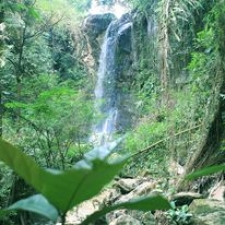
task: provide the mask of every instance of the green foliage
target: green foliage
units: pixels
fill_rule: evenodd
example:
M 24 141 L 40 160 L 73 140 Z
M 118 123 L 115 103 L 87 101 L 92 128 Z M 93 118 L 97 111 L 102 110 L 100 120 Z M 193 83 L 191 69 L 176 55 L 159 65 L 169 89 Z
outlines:
M 203 79 L 202 74 L 207 74 L 213 69 L 215 62 L 216 57 L 215 56 L 215 45 L 214 41 L 215 37 L 214 31 L 210 28 L 207 28 L 202 31 L 198 33 L 195 44 L 195 47 L 198 51 L 192 53 L 192 59 L 188 67 L 188 68 L 191 72 L 194 79 Z M 205 79 L 207 80 L 208 77 L 206 75 Z M 201 81 L 203 84 L 202 80 Z
M 205 114 L 206 105 L 204 104 L 199 105 L 199 93 L 189 90 L 191 86 L 179 91 L 175 90 L 171 90 L 169 94 L 169 105 L 166 107 L 160 107 L 160 101 L 158 95 L 147 96 L 141 95 L 142 103 L 138 105 L 143 115 L 140 119 L 135 128 L 126 137 L 123 148 L 121 151 L 128 152 L 135 155 L 132 163 L 129 164 L 127 169 L 132 175 L 136 171 L 141 173 L 145 170 L 147 170 L 152 174 L 159 176 L 163 176 L 168 175 L 167 171 L 169 166 L 167 163 L 173 149 L 175 150 L 176 157 L 180 163 L 184 164 L 190 154 L 195 151 L 196 147 L 191 144 L 193 141 L 197 145 L 201 140 L 201 129 L 202 119 Z
M 74 172 L 71 164 L 81 158 L 90 147 L 87 142 L 92 116 L 92 109 L 90 97 L 84 90 L 91 83 L 80 58 L 77 40 L 81 40 L 78 25 L 90 6 L 90 0 L 55 0 L 51 1 L 41 0 L 39 1 L 3 1 L 6 28 L 4 32 L 6 45 L 4 52 L 4 67 L 1 71 L 1 90 L 3 94 L 4 110 L 3 126 L 4 137 L 22 148 L 24 152 L 34 157 L 36 162 L 43 166 L 60 169 L 71 168 L 71 170 L 59 171 L 55 174 L 49 171 L 41 172 L 50 188 L 46 194 L 37 183 L 31 183 L 38 186 L 40 192 L 50 199 L 50 202 L 64 213 L 77 202 L 69 195 L 62 202 L 62 209 L 60 200 L 56 201 L 54 196 L 49 191 L 53 186 L 47 182 L 56 182 L 55 177 L 69 180 L 69 174 L 78 175 Z M 208 127 L 213 117 L 218 99 L 218 80 L 215 71 L 221 70 L 218 64 L 220 55 L 224 55 L 224 1 L 189 1 L 185 0 L 173 1 L 150 1 L 130 0 L 141 12 L 137 17 L 138 22 L 134 23 L 135 39 L 137 43 L 136 49 L 137 61 L 135 66 L 135 77 L 131 85 L 135 100 L 134 127 L 126 137 L 124 144 L 121 148 L 122 152 L 129 152 L 135 156 L 127 167 L 128 173 L 136 174 L 146 172 L 167 176 L 167 160 L 174 152 L 178 161 L 185 164 L 187 158 L 193 154 L 198 148 L 203 136 L 203 129 L 198 126 Z M 168 61 L 171 74 L 167 105 L 162 107 L 159 82 L 158 59 L 159 43 L 156 43 L 158 30 L 151 26 L 151 41 L 146 26 L 156 22 L 163 23 L 161 15 L 165 12 L 165 2 L 170 2 L 168 13 L 169 39 L 170 45 Z M 10 179 L 12 172 L 1 166 L 1 187 L 0 197 L 5 203 L 11 186 Z M 43 197 L 39 195 L 13 205 L 14 208 L 27 208 L 37 199 L 44 208 L 51 207 Z M 176 209 L 171 212 L 171 217 L 178 222 L 189 213 L 184 209 Z M 119 205 L 105 208 L 90 218 L 94 218 L 114 209 L 127 206 Z M 198 173 L 196 177 L 224 169 L 223 165 Z M 94 161 L 93 166 L 101 165 L 105 170 L 110 166 L 101 161 Z M 32 205 L 34 210 L 43 214 L 44 212 Z M 150 198 L 148 203 L 154 203 L 154 198 Z M 105 4 L 109 4 L 113 1 L 101 1 Z M 72 202 L 65 207 L 70 197 Z M 57 216 L 53 215 L 51 219 L 55 220 Z M 198 127 L 195 131 L 191 127 Z
M 46 15 L 50 16 L 52 22 L 60 21 L 60 25 L 70 27 L 76 26 L 78 21 L 86 15 L 87 11 L 90 7 L 91 1 L 89 0 L 54 0 L 52 1 L 40 0 L 36 2 L 37 7 Z
M 20 147 L 25 152 L 35 158 L 36 162 L 45 167 L 60 168 L 69 168 L 73 162 L 79 160 L 85 152 L 89 150 L 90 146 L 86 141 L 89 134 L 90 124 L 92 117 L 92 104 L 89 97 L 82 87 L 85 77 L 87 83 L 87 78 L 84 66 L 81 62 L 76 53 L 76 44 L 75 32 L 78 33 L 77 25 L 83 13 L 77 13 L 77 8 L 73 8 L 67 1 L 41 1 L 26 0 L 18 2 L 12 1 L 4 1 L 0 3 L 4 12 L 4 23 L 5 27 L 4 32 L 5 43 L 4 52 L 4 68 L 1 69 L 1 110 L 1 119 L 3 131 L 3 135 L 6 139 Z M 18 185 L 16 176 L 7 168 L 3 165 L 0 171 L 1 187 L 0 198 L 2 207 L 21 198 L 21 196 L 27 196 L 29 191 L 24 185 Z M 80 6 L 84 1 L 79 1 Z
M 154 162 L 161 163 L 165 165 L 160 153 L 164 152 L 169 158 L 173 153 L 175 160 L 183 165 L 187 162 L 187 158 L 191 156 L 201 145 L 204 128 L 209 126 L 215 114 L 214 113 L 218 106 L 222 76 L 218 75 L 224 70 L 221 66 L 219 52 L 224 55 L 221 50 L 217 41 L 219 37 L 223 37 L 222 32 L 216 21 L 220 20 L 220 27 L 224 28 L 223 23 L 224 7 L 221 2 L 215 2 L 207 6 L 205 1 L 191 1 L 181 0 L 176 2 L 166 1 L 157 1 L 157 19 L 159 23 L 168 25 L 169 33 L 169 52 L 167 61 L 170 67 L 171 77 L 169 77 L 169 89 L 165 95 L 161 95 L 157 79 L 158 73 L 146 65 L 146 60 L 152 57 L 153 53 L 148 50 L 145 55 L 141 50 L 139 65 L 140 73 L 134 75 L 140 87 L 136 95 L 136 104 L 140 118 L 135 127 L 128 136 L 125 145 L 124 149 L 133 153 L 139 157 L 134 159 L 134 167 L 138 164 L 142 168 L 151 168 L 150 172 L 157 171 L 157 167 L 153 167 Z M 150 20 L 146 15 L 151 11 L 151 7 L 144 6 L 145 2 L 139 4 L 145 7 L 146 12 L 145 16 Z M 169 21 L 163 21 L 162 17 L 162 13 L 168 13 Z M 164 107 L 160 98 L 166 98 Z M 143 51 L 147 48 L 147 44 L 142 44 Z M 145 43 L 142 38 L 137 40 L 141 43 Z M 145 153 L 141 154 L 142 150 L 148 149 Z M 193 130 L 192 127 L 199 127 Z M 204 22 L 197 24 L 201 20 Z M 153 144 L 155 148 L 150 148 Z M 164 36 L 163 32 L 160 38 Z
M 67 29 L 64 28 L 66 27 L 59 26 L 55 26 L 50 29 L 46 35 L 47 36 L 46 38 L 48 42 L 50 52 L 53 63 L 52 68 L 53 66 L 54 72 L 55 73 L 57 73 L 63 81 L 67 79 L 72 79 L 78 83 L 84 81 L 84 78 L 88 79 L 86 76 L 85 68 L 84 67 L 81 63 L 80 55 L 78 55 L 77 51 L 80 51 L 80 47 L 74 40 L 76 34 L 73 33 L 73 30 Z
M 92 117 L 92 105 L 85 95 L 82 91 L 75 91 L 76 86 L 73 88 L 73 81 L 66 81 L 57 85 L 57 81 L 52 74 L 49 76 L 44 74 L 39 76 L 34 83 L 25 83 L 26 91 L 24 91 L 24 97 L 27 102 L 17 102 L 15 101 L 5 104 L 10 114 L 14 115 L 19 109 L 21 116 L 19 124 L 14 122 L 13 124 L 8 120 L 5 121 L 8 126 L 16 128 L 11 130 L 5 128 L 9 140 L 18 132 L 18 125 L 23 124 L 23 128 L 20 131 L 21 136 L 11 141 L 23 146 L 24 150 L 35 156 L 36 160 L 40 162 L 43 165 L 58 168 L 68 167 L 73 158 L 78 156 L 80 157 L 89 148 L 87 144 L 85 144 Z M 37 87 L 41 89 L 35 91 Z M 33 135 L 29 136 L 31 132 Z
M 167 121 L 158 122 L 155 118 L 151 118 L 146 116 L 140 122 L 132 132 L 127 135 L 121 148 L 122 153 L 128 152 L 131 154 L 137 154 L 132 160 L 125 168 L 127 173 L 134 176 L 137 174 L 149 171 L 152 175 L 153 174 L 157 176 L 165 175 L 166 169 L 165 170 L 166 164 L 166 159 L 167 155 L 166 153 L 165 142 L 160 143 L 153 148 L 146 152 L 142 154 L 137 152 L 146 149 L 153 144 L 163 139 L 166 135 L 167 127 Z M 163 165 L 159 168 L 158 164 Z
M 37 213 L 46 217 L 55 222 L 57 221 L 58 216 L 58 212 L 55 207 L 54 207 L 48 202 L 46 198 L 39 194 L 35 195 L 33 195 L 33 196 L 23 200 L 20 200 L 10 206 L 4 211 L 5 213 L 10 212 L 16 210 L 23 210 Z
M 10 170 L 8 168 L 3 162 L 0 162 L 0 184 L 1 188 L 0 192 L 1 206 L 7 206 L 7 203 L 9 199 L 10 193 L 10 189 L 12 185 L 13 179 L 12 180 L 13 174 L 14 173 Z
M 193 214 L 189 213 L 188 205 L 184 205 L 180 207 L 176 207 L 175 202 L 171 202 L 171 207 L 173 208 L 167 211 L 167 215 L 171 225 L 173 224 L 176 225 L 187 225 L 191 224 L 192 215 Z
M 166 129 L 165 123 L 144 123 L 143 121 L 143 123 L 139 125 L 135 131 L 136 132 L 133 132 L 129 138 L 127 138 L 128 149 L 132 150 L 137 149 L 142 149 L 153 143 L 157 140 L 159 140 L 164 137 L 164 136 Z M 137 140 L 142 140 L 141 143 Z
M 225 170 L 225 165 L 215 165 L 217 166 L 212 166 L 204 168 L 200 170 L 194 172 L 186 176 L 186 179 L 192 180 L 193 179 L 199 178 L 199 177 L 211 175 L 216 173 L 221 172 Z
M 170 79 L 170 88 L 165 96 L 161 96 L 160 86 L 158 76 L 157 53 L 154 52 L 159 50 L 156 43 L 149 44 L 150 41 L 145 33 L 136 34 L 138 43 L 142 43 L 138 52 L 140 54 L 138 64 L 139 71 L 135 76 L 135 87 L 136 107 L 135 111 L 139 120 L 136 124 L 136 128 L 131 131 L 126 140 L 124 150 L 134 153 L 140 151 L 163 139 L 161 143 L 148 151 L 149 158 L 144 154 L 142 160 L 135 161 L 134 165 L 141 165 L 141 168 L 149 168 L 157 173 L 158 169 L 157 166 L 160 161 L 165 166 L 165 157 L 160 157 L 164 154 L 168 156 L 174 152 L 178 161 L 185 163 L 187 157 L 195 151 L 201 140 L 201 128 L 195 132 L 191 130 L 183 135 L 175 135 L 175 134 L 204 123 L 204 119 L 207 113 L 208 119 L 212 117 L 214 108 L 215 98 L 215 80 L 211 79 L 210 74 L 214 74 L 216 64 L 214 51 L 215 47 L 213 40 L 215 36 L 211 29 L 193 35 L 185 36 L 187 30 L 193 32 L 194 27 L 186 21 L 193 20 L 192 15 L 201 7 L 200 3 L 193 4 L 193 1 L 180 1 L 182 5 L 176 5 L 177 3 L 170 5 L 172 11 L 170 27 L 172 32 L 169 37 L 171 40 L 171 49 L 172 53 L 169 57 L 169 64 L 173 75 Z M 186 68 L 190 59 L 190 53 L 194 48 L 195 46 L 196 51 L 192 53 L 192 58 L 188 68 Z M 165 107 L 162 104 L 162 97 L 167 98 Z M 196 36 L 194 47 L 190 46 L 194 40 L 194 35 Z M 162 7 L 161 0 L 156 7 Z M 191 145 L 192 141 L 196 143 L 196 146 Z M 155 21 L 150 16 L 149 20 Z M 146 37 L 148 44 L 144 41 Z M 178 38 L 182 35 L 182 40 Z M 160 14 L 157 19 L 160 20 Z M 148 12 L 152 10 L 148 8 Z M 140 22 L 139 27 L 142 27 Z M 183 15 L 180 14 L 185 11 Z
M 3 80 L 1 88 L 4 94 L 3 99 L 5 106 L 5 112 L 3 120 L 4 134 L 6 138 L 19 145 L 27 152 L 35 157 L 43 166 L 50 166 L 54 164 L 54 167 L 59 168 L 68 167 L 73 158 L 81 157 L 84 151 L 86 151 L 89 147 L 83 143 L 88 134 L 88 128 L 92 115 L 91 111 L 92 109 L 90 101 L 83 90 L 81 85 L 86 74 L 83 67 L 80 62 L 76 61 L 74 54 L 75 48 L 74 40 L 68 26 L 64 26 L 64 21 L 60 17 L 54 18 L 44 10 L 44 6 L 40 9 L 39 4 L 50 5 L 57 8 L 57 4 L 48 3 L 48 1 L 32 1 L 21 1 L 21 3 L 15 4 L 10 1 L 7 5 L 7 9 L 5 17 L 7 35 L 9 36 L 8 43 L 10 43 L 6 56 L 7 60 L 4 68 L 1 72 L 1 76 Z M 68 2 L 60 2 L 65 5 L 64 9 L 69 7 Z M 73 114 L 77 114 L 76 119 Z
M 1 140 L 0 143 L 0 159 L 16 172 L 28 183 L 34 187 L 44 196 L 36 195 L 25 200 L 21 200 L 9 207 L 6 211 L 17 209 L 29 210 L 46 216 L 56 222 L 57 218 L 57 211 L 59 211 L 64 220 L 66 213 L 74 206 L 96 195 L 106 184 L 112 180 L 126 162 L 127 157 L 118 159 L 113 161 L 107 161 L 111 151 L 104 149 L 97 149 L 85 154 L 84 159 L 76 163 L 71 169 L 63 171 L 44 169 L 38 166 L 32 158 L 26 155 L 5 141 Z M 120 208 L 137 209 L 141 210 L 166 209 L 170 208 L 170 204 L 163 198 L 159 196 L 153 196 L 122 203 L 106 208 L 96 213 L 87 219 L 87 224 L 102 215 L 113 210 Z M 46 214 L 46 210 L 50 210 L 48 215 Z M 51 206 L 48 201 L 52 204 Z
M 62 171 L 50 170 L 46 170 L 39 167 L 32 158 L 29 157 L 6 142 L 1 141 L 0 146 L 1 153 L 0 158 L 4 162 L 14 170 L 30 184 L 36 188 L 41 193 L 59 210 L 64 213 L 73 207 L 73 206 L 78 204 L 85 200 L 90 198 L 98 193 L 106 183 L 108 183 L 118 172 L 124 164 L 124 160 L 120 160 L 114 163 L 108 163 L 106 160 L 109 153 L 97 151 L 86 154 L 84 160 L 80 161 L 74 165 L 73 169 Z M 74 185 L 67 185 L 72 183 Z M 91 184 L 92 188 L 89 188 Z
M 130 2 L 134 8 L 137 8 L 144 11 L 149 7 L 154 4 L 154 0 L 148 1 L 150 0 L 128 0 L 128 2 Z

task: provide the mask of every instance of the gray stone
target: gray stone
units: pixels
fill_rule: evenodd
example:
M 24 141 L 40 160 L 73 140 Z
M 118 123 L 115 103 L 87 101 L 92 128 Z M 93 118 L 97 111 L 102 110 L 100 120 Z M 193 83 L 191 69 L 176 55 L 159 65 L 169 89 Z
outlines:
M 141 222 L 129 215 L 124 215 L 126 214 L 122 215 L 117 218 L 108 224 L 111 225 L 141 225 Z
M 138 197 L 148 195 L 150 194 L 153 189 L 154 191 L 155 185 L 156 187 L 156 182 L 152 180 L 149 181 L 145 180 L 142 184 L 138 185 L 135 189 L 128 194 L 121 196 L 122 197 L 118 199 L 117 203 L 121 202 L 125 202 Z
M 141 220 L 144 225 L 156 225 L 156 221 L 152 213 L 150 212 L 146 212 L 148 213 L 144 213 L 142 216 L 142 219 Z
M 129 23 L 125 23 L 125 24 L 121 26 L 118 32 L 118 47 L 125 52 L 130 53 L 131 51 L 131 32 L 132 24 L 130 21 Z
M 117 183 L 118 185 L 118 186 L 121 190 L 123 192 L 129 192 L 136 188 L 139 185 L 143 182 L 143 178 L 141 179 L 125 178 L 120 179 Z
M 195 199 L 200 199 L 204 197 L 200 194 L 195 192 L 179 192 L 172 196 L 171 201 L 175 201 L 176 202 L 176 206 L 188 205 L 192 203 L 191 202 Z
M 189 208 L 191 213 L 193 214 L 193 217 L 194 225 L 225 225 L 225 206 L 224 202 L 210 200 L 208 199 L 198 199 L 193 201 Z
M 100 14 L 92 15 L 88 16 L 84 22 L 83 29 L 88 35 L 89 36 L 93 38 L 96 38 L 104 32 L 112 21 L 115 19 L 115 15 L 111 13 L 106 13 L 104 14 Z
M 225 200 L 224 196 L 225 198 L 225 185 L 223 185 L 223 182 L 218 182 L 220 183 L 216 183 L 212 188 L 209 195 L 209 198 L 212 199 L 220 201 L 224 201 Z
M 197 215 L 199 216 L 194 215 L 193 219 L 194 223 L 194 225 L 225 225 L 225 212 L 213 212 L 215 213 L 211 213 L 204 215 Z

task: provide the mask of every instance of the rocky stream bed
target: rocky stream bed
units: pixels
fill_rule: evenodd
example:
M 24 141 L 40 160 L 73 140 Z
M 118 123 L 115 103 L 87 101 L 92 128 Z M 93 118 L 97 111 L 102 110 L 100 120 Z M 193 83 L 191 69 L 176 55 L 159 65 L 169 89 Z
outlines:
M 196 225 L 225 225 L 225 204 L 224 200 L 225 188 L 224 181 L 221 180 L 212 186 L 202 194 L 195 190 L 186 192 L 172 193 L 172 190 L 166 191 L 161 188 L 167 186 L 166 181 L 162 179 L 156 180 L 149 177 L 144 178 L 140 177 L 138 178 L 123 178 L 114 181 L 110 188 L 107 188 L 94 198 L 88 201 L 83 203 L 78 207 L 69 212 L 67 218 L 67 225 L 78 225 L 89 215 L 98 210 L 105 204 L 107 205 L 131 200 L 136 197 L 152 194 L 162 194 L 168 198 L 172 202 L 176 203 L 176 208 L 166 212 L 160 211 L 149 212 L 131 211 L 125 210 L 123 209 L 112 212 L 108 214 L 94 223 L 96 225 L 102 225 L 106 224 L 111 225 L 171 225 L 176 224 L 181 225 L 185 224 Z

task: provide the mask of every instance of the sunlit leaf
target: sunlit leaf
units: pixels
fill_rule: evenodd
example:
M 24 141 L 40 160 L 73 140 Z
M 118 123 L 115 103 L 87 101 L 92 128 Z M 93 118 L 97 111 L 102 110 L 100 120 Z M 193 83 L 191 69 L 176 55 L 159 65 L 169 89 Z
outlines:
M 33 18 L 37 19 L 40 19 L 40 15 L 39 15 L 38 11 L 33 8 L 31 8 L 28 10 L 29 16 L 30 14 Z

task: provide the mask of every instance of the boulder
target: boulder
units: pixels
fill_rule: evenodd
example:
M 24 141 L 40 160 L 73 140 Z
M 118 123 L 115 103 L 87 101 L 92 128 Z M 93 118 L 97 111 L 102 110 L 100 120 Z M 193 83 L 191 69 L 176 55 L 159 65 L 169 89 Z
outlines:
M 193 200 L 196 199 L 200 199 L 204 197 L 200 194 L 195 192 L 179 192 L 172 196 L 172 198 L 170 200 L 175 202 L 176 204 L 176 206 L 189 205 L 190 205 Z
M 209 194 L 209 198 L 212 199 L 220 201 L 224 201 L 225 200 L 224 196 L 225 198 L 225 185 L 223 185 L 223 182 L 222 182 L 215 184 L 214 188 L 213 186 Z
M 103 191 L 100 194 L 93 198 L 84 202 L 83 202 L 76 207 L 69 211 L 66 218 L 67 223 L 65 224 L 69 225 L 71 224 L 76 225 L 77 223 L 77 225 L 82 223 L 82 221 L 90 215 L 102 208 L 103 205 L 106 205 L 111 203 L 109 202 L 114 200 L 114 198 L 117 198 L 119 194 L 115 189 L 107 189 Z
M 102 44 L 104 38 L 104 34 L 107 29 L 109 25 L 115 18 L 114 14 L 110 13 L 106 13 L 104 14 L 99 14 L 89 15 L 85 20 L 82 26 L 82 28 L 85 34 L 86 44 L 86 46 L 87 50 L 85 60 L 84 58 L 85 63 L 88 63 L 89 67 L 95 71 L 97 70 L 98 65 L 98 61 Z
M 131 32 L 132 24 L 131 22 L 127 22 L 122 25 L 121 25 L 119 30 L 118 31 L 118 47 L 125 52 L 130 53 L 131 51 Z
M 156 225 L 156 221 L 154 216 L 151 212 L 147 212 L 143 214 L 142 217 L 141 222 L 142 220 L 142 224 L 147 225 Z
M 83 29 L 88 35 L 89 36 L 93 38 L 96 38 L 104 32 L 105 32 L 110 23 L 115 19 L 116 19 L 115 15 L 111 13 L 106 13 L 104 14 L 99 14 L 91 15 L 86 18 L 84 22 Z
M 193 219 L 194 225 L 224 225 L 225 223 L 225 206 L 224 202 L 207 199 L 195 199 L 191 204 L 189 208 L 191 213 L 193 214 Z
M 151 225 L 156 225 L 156 221 L 154 215 L 150 212 L 145 212 L 133 210 L 127 210 L 123 209 L 121 210 L 117 210 L 113 212 L 107 214 L 106 217 L 107 224 L 112 225 L 119 224 L 134 224 Z M 126 223 L 124 222 L 128 222 L 129 223 Z M 124 221 L 123 220 L 124 218 Z
M 156 210 L 156 213 L 155 211 L 154 215 L 156 222 L 157 225 L 171 225 L 171 224 L 168 219 L 166 214 L 162 211 L 158 210 Z
M 111 225 L 141 225 L 141 222 L 129 215 L 123 214 L 125 215 L 122 215 L 117 218 L 108 224 Z
M 137 187 L 143 182 L 143 177 L 142 179 L 140 178 L 141 179 L 137 178 L 136 179 L 130 178 L 123 178 L 119 180 L 118 180 L 117 184 L 119 188 L 120 188 L 122 193 L 126 193 L 131 191 L 135 189 Z
M 118 199 L 117 203 L 128 201 L 135 198 L 139 198 L 138 197 L 150 194 L 153 189 L 154 191 L 155 185 L 156 187 L 156 182 L 152 180 L 148 181 L 150 180 L 145 180 L 142 184 L 138 185 L 134 190 L 127 194 L 122 196 Z

